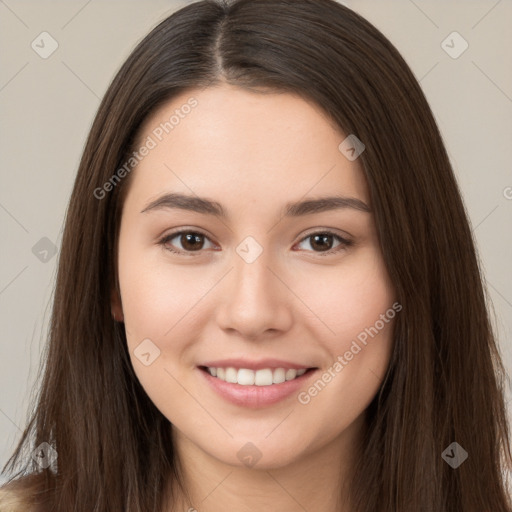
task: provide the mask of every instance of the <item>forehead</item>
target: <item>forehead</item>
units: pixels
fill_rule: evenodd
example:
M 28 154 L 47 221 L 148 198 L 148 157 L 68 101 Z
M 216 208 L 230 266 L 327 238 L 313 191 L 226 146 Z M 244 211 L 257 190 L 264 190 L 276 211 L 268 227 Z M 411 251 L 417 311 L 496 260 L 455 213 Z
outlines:
M 263 198 L 268 201 L 296 200 L 304 196 L 324 195 L 338 192 L 368 201 L 365 178 L 359 161 L 349 161 L 338 147 L 346 137 L 318 105 L 295 94 L 253 92 L 225 84 L 204 89 L 194 89 L 184 92 L 165 103 L 146 119 L 139 132 L 137 147 L 152 147 L 134 169 L 130 187 L 136 195 L 149 199 L 163 192 L 176 191 L 206 195 L 228 201 L 238 199 L 241 206 L 259 202 Z

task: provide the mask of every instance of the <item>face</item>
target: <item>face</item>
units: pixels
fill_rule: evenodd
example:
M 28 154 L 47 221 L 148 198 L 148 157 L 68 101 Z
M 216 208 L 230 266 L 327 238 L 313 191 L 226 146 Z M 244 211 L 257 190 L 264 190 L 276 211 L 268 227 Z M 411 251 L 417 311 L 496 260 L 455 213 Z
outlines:
M 393 319 L 399 308 L 380 253 L 368 192 L 361 165 L 338 148 L 345 137 L 314 104 L 291 94 L 262 94 L 224 85 L 185 92 L 160 108 L 143 124 L 138 146 L 148 148 L 131 175 L 121 218 L 118 260 L 120 297 L 113 299 L 113 311 L 125 324 L 132 365 L 148 396 L 173 425 L 174 432 L 204 454 L 231 465 L 249 465 L 258 458 L 258 467 L 281 467 L 347 439 L 355 424 L 359 430 L 364 412 L 378 390 L 388 365 L 392 343 Z M 338 200 L 314 203 L 333 196 Z

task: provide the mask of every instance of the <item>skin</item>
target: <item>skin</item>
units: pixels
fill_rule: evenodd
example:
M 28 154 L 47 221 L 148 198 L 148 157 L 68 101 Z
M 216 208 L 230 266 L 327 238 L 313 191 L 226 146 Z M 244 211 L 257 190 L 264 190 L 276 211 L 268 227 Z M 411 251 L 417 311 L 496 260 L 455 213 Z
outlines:
M 303 508 L 320 512 L 350 509 L 344 501 L 336 503 L 343 482 L 351 472 L 364 428 L 364 411 L 378 391 L 390 359 L 393 321 L 389 322 L 307 405 L 300 404 L 296 394 L 274 405 L 254 410 L 228 403 L 207 384 L 196 366 L 210 360 L 232 357 L 255 359 L 274 357 L 320 368 L 317 378 L 345 353 L 363 329 L 373 325 L 395 302 L 394 291 L 382 259 L 372 213 L 349 208 L 326 211 L 295 218 L 281 217 L 285 203 L 336 194 L 360 199 L 372 207 L 360 162 L 348 160 L 337 147 L 346 137 L 315 104 L 292 94 L 262 94 L 223 84 L 215 87 L 187 91 L 161 107 L 143 124 L 138 141 L 142 142 L 192 96 L 199 104 L 143 158 L 131 175 L 121 220 L 118 260 L 120 296 L 113 294 L 112 313 L 125 324 L 133 368 L 149 397 L 173 425 L 173 437 L 192 502 L 180 501 L 176 511 L 194 507 L 203 512 L 260 510 L 290 512 Z M 207 197 L 221 203 L 229 216 L 226 220 L 188 210 L 161 208 L 141 213 L 149 203 L 168 191 Z M 187 240 L 178 235 L 164 245 L 158 243 L 164 236 L 181 227 L 206 234 L 187 254 L 171 253 L 169 247 L 186 252 Z M 327 249 L 342 249 L 326 256 L 310 236 L 327 228 L 354 242 L 346 248 L 334 237 L 327 240 Z M 249 235 L 262 246 L 262 254 L 251 264 L 240 257 L 235 248 Z M 148 337 L 161 353 L 148 367 L 133 352 Z M 236 455 L 247 442 L 252 442 L 263 455 L 254 467 L 246 467 Z M 307 380 L 302 389 L 306 390 L 314 383 Z

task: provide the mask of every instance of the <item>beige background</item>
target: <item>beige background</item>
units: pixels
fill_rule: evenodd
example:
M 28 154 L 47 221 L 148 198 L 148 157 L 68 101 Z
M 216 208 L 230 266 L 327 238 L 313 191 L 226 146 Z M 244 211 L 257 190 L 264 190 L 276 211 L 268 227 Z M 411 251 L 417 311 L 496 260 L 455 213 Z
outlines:
M 48 253 L 48 262 L 41 261 L 32 250 L 45 237 L 58 247 L 61 239 L 63 217 L 85 139 L 101 98 L 114 74 L 137 42 L 160 20 L 188 2 L 158 1 L 42 1 L 0 0 L 0 80 L 1 138 L 0 236 L 1 240 L 0 293 L 1 356 L 0 361 L 0 465 L 7 460 L 25 423 L 29 394 L 35 382 L 47 323 L 57 258 Z M 510 0 L 491 1 L 353 0 L 344 3 L 367 18 L 395 44 L 419 79 L 434 112 L 460 183 L 480 252 L 497 318 L 501 347 L 508 369 L 512 373 L 512 171 L 512 29 L 512 4 Z M 44 60 L 30 47 L 45 30 L 59 43 L 57 50 Z M 468 42 L 468 49 L 454 60 L 440 45 L 455 30 Z M 452 52 L 461 50 L 463 42 L 457 35 L 446 40 Z M 512 397 L 507 389 L 507 401 Z

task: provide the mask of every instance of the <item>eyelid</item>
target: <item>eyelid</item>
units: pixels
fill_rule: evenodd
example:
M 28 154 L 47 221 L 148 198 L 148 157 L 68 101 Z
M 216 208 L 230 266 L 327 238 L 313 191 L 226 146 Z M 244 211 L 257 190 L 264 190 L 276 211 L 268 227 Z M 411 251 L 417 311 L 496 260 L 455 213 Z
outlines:
M 337 229 L 325 227 L 320 226 L 306 230 L 302 235 L 301 239 L 298 241 L 301 241 L 309 236 L 316 234 L 329 234 L 337 236 L 347 242 L 353 242 L 354 237 L 347 232 Z

